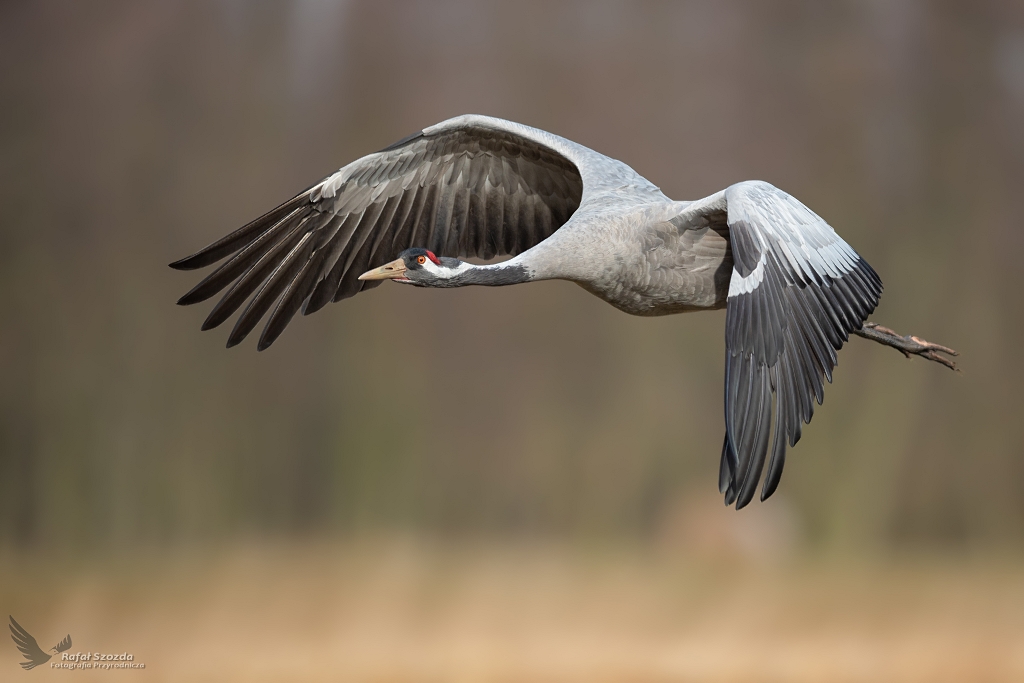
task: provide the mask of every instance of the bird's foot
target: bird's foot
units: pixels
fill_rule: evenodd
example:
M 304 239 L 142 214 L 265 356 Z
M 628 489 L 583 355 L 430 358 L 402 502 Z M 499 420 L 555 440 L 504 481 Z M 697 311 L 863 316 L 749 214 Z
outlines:
M 931 361 L 937 362 L 955 371 L 959 371 L 956 363 L 946 356 L 959 356 L 958 352 L 950 348 L 929 342 L 913 335 L 902 336 L 890 329 L 871 322 L 865 322 L 861 330 L 854 330 L 853 333 L 863 337 L 900 350 L 908 359 L 913 355 L 917 355 Z

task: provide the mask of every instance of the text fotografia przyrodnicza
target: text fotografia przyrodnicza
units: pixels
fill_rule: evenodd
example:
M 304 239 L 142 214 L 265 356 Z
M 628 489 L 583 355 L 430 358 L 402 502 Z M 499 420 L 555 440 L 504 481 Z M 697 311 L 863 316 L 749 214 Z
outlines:
M 50 661 L 50 668 L 81 669 L 146 669 L 145 663 L 135 661 L 134 655 L 127 652 L 117 653 L 84 652 L 70 653 L 64 652 L 61 656 L 61 661 Z

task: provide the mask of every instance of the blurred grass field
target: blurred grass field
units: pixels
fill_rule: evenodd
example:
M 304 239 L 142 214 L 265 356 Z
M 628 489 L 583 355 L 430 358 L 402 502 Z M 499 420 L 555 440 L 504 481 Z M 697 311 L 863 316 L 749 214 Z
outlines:
M 1024 563 L 1019 559 L 951 562 L 919 557 L 873 565 L 796 558 L 765 560 L 725 553 L 685 555 L 663 547 L 583 546 L 524 541 L 518 543 L 452 542 L 396 537 L 369 537 L 345 541 L 255 542 L 218 548 L 132 553 L 71 566 L 43 557 L 6 558 L 0 570 L 0 599 L 43 644 L 72 633 L 73 651 L 131 652 L 146 670 L 109 672 L 33 670 L 34 680 L 254 681 L 516 681 L 913 682 L 1024 681 Z M 22 680 L 15 672 L 16 650 L 0 647 L 2 680 Z

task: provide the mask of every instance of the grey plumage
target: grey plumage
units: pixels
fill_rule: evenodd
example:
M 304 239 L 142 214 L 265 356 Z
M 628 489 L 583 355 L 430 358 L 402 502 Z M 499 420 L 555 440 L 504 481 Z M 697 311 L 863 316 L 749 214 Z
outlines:
M 765 182 L 743 182 L 696 202 L 675 202 L 628 166 L 556 135 L 501 119 L 469 115 L 441 122 L 350 164 L 252 223 L 171 267 L 190 270 L 226 260 L 178 302 L 191 305 L 228 289 L 203 324 L 203 330 L 219 325 L 245 304 L 228 339 L 229 347 L 238 343 L 269 313 L 257 348 L 269 347 L 299 309 L 306 314 L 379 284 L 383 277 L 421 286 L 503 285 L 542 279 L 570 280 L 622 310 L 637 316 L 726 308 L 726 433 L 720 469 L 720 487 L 728 502 L 743 508 L 752 498 L 767 461 L 762 500 L 776 490 L 788 445 L 795 445 L 835 365 L 836 352 L 876 306 L 883 286 L 874 271 L 819 217 L 795 199 Z M 498 264 L 475 266 L 453 257 L 513 257 Z M 378 267 L 397 258 L 396 269 Z

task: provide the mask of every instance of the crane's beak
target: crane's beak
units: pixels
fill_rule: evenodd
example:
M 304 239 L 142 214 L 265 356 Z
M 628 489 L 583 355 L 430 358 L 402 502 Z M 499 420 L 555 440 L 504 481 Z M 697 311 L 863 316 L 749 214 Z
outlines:
M 403 259 L 399 258 L 378 268 L 365 272 L 357 278 L 360 280 L 403 279 L 407 268 Z

